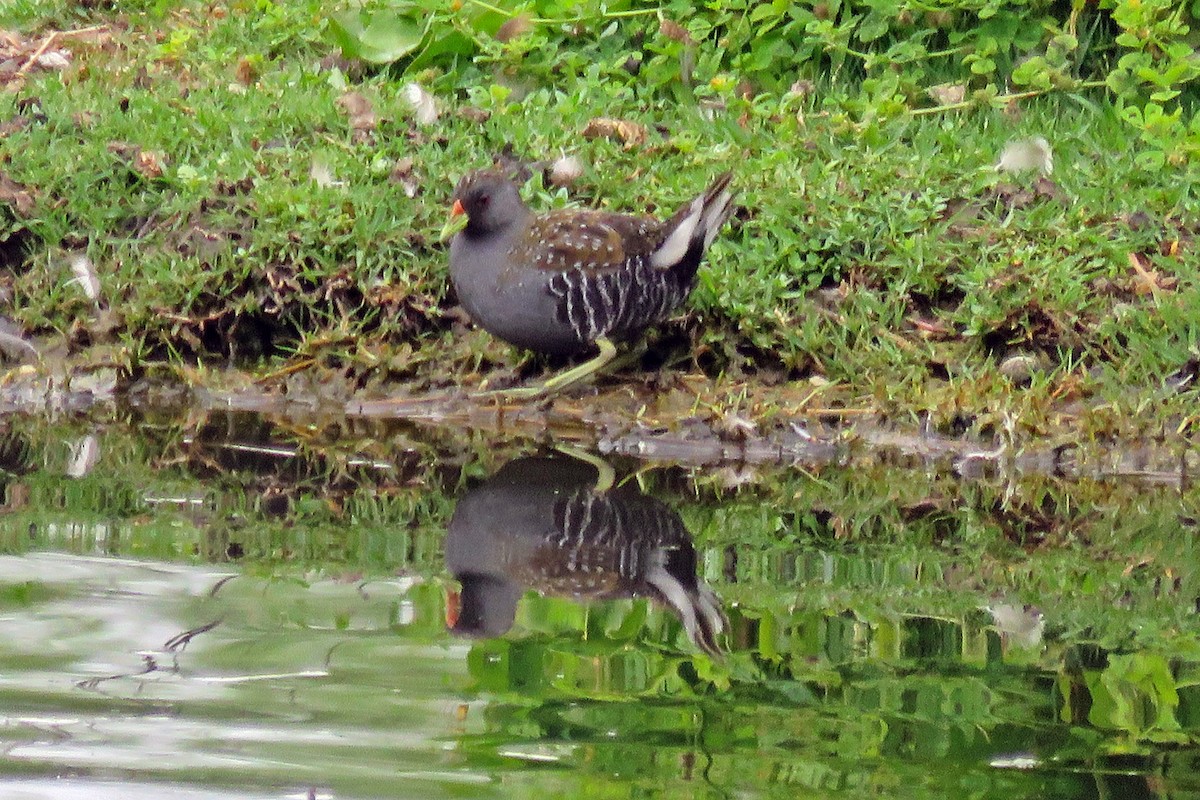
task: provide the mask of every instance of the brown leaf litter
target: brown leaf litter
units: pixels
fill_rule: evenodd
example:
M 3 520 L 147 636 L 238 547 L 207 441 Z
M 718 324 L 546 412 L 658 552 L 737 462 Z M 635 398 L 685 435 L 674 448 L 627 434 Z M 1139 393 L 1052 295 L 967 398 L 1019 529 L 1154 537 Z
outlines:
M 122 160 L 133 171 L 147 180 L 152 180 L 162 177 L 166 160 L 165 155 L 155 151 L 146 150 L 135 144 L 118 141 L 113 141 L 108 144 L 108 150 Z
M 5 172 L 0 172 L 0 205 L 6 205 L 11 208 L 18 218 L 28 218 L 32 213 L 35 206 L 35 200 L 34 193 L 27 186 L 13 180 Z
M 414 198 L 420 190 L 421 186 L 415 171 L 415 163 L 413 157 L 403 157 L 396 161 L 389 176 L 390 182 L 399 184 L 407 197 Z
M 495 34 L 495 38 L 502 43 L 506 43 L 532 30 L 532 24 L 530 16 L 525 13 L 520 13 L 510 18 L 499 27 Z
M 29 38 L 16 31 L 0 30 L 0 90 L 15 91 L 21 88 L 27 75 L 41 71 L 59 71 L 68 69 L 74 55 L 66 46 L 69 41 L 79 44 L 102 44 L 112 37 L 111 27 L 104 25 L 97 25 L 70 31 L 51 31 L 37 38 Z
M 351 139 L 357 143 L 370 142 L 378 123 L 371 101 L 362 94 L 355 91 L 350 91 L 339 97 L 335 104 L 346 113 L 351 131 Z
M 583 137 L 588 139 L 605 138 L 621 141 L 626 149 L 631 149 L 645 143 L 647 136 L 647 128 L 639 123 L 619 119 L 598 117 L 589 121 L 581 133 Z

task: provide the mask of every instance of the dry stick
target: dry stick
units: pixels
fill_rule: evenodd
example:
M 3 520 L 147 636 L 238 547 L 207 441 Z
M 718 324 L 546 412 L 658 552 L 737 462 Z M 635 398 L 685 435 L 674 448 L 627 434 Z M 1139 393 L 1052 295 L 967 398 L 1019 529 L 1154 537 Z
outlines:
M 60 31 L 54 33 L 60 38 L 69 38 L 101 32 L 109 30 L 110 26 L 105 24 L 101 24 L 68 31 Z
M 17 72 L 17 76 L 24 76 L 32 66 L 45 52 L 53 41 L 58 37 L 59 33 L 58 31 L 52 33 L 44 39 L 36 50 L 29 57 Z
M 259 377 L 254 382 L 259 384 L 268 382 L 277 378 L 286 376 L 307 368 L 317 363 L 317 358 L 307 358 L 299 361 L 276 370 Z
M 1143 267 L 1137 254 L 1128 251 L 1127 256 L 1130 265 L 1147 287 L 1151 293 L 1153 298 L 1156 303 L 1160 300 L 1159 295 L 1159 291 L 1160 287 L 1155 277 Z
M 933 107 L 909 110 L 909 116 L 920 116 L 957 110 L 961 110 L 990 103 L 1002 102 L 1006 103 L 1016 100 L 1027 99 L 1050 93 L 1054 91 L 1070 91 L 1104 87 L 1108 84 L 1104 81 L 1094 80 L 1090 81 L 1081 81 L 1073 86 L 1062 89 L 1041 89 L 997 95 L 991 98 L 981 100 L 973 98 Z
M 868 408 L 822 408 L 804 409 L 798 412 L 798 416 L 833 417 L 868 415 L 874 415 L 880 413 L 878 409 Z
M 57 38 L 68 38 L 91 34 L 107 30 L 110 26 L 104 25 L 97 25 L 70 31 L 55 31 L 48 35 L 15 74 L 22 77 L 44 53 Z

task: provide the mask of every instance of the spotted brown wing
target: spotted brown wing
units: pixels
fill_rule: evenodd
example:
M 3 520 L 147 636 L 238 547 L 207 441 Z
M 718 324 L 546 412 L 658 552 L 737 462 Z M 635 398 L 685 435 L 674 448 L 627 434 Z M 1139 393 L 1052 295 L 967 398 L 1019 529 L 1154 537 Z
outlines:
M 661 223 L 653 219 L 599 212 L 561 211 L 540 216 L 532 222 L 523 239 L 513 250 L 514 260 L 545 271 L 560 272 L 579 270 L 591 273 L 606 273 L 618 270 L 629 263 L 652 252 L 661 239 Z

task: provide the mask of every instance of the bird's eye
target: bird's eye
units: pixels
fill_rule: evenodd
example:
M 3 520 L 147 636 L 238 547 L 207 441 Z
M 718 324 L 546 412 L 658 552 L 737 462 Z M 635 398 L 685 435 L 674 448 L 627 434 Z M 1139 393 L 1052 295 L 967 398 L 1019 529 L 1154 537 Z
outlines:
M 491 198 L 489 194 L 480 194 L 478 197 L 478 204 L 482 207 L 486 207 L 489 203 Z

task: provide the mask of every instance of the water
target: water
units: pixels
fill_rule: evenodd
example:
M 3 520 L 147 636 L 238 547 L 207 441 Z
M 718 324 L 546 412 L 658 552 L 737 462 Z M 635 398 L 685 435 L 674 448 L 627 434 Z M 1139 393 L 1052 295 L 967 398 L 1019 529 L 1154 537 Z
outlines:
M 846 466 L 696 468 L 624 458 L 602 459 L 588 446 L 455 429 L 323 420 L 275 421 L 247 415 L 130 416 L 121 423 L 8 418 L 0 442 L 0 798 L 769 797 L 1181 798 L 1200 795 L 1200 626 L 1197 619 L 1196 492 L 1183 481 L 1072 480 L 1040 473 L 962 475 L 860 459 Z

